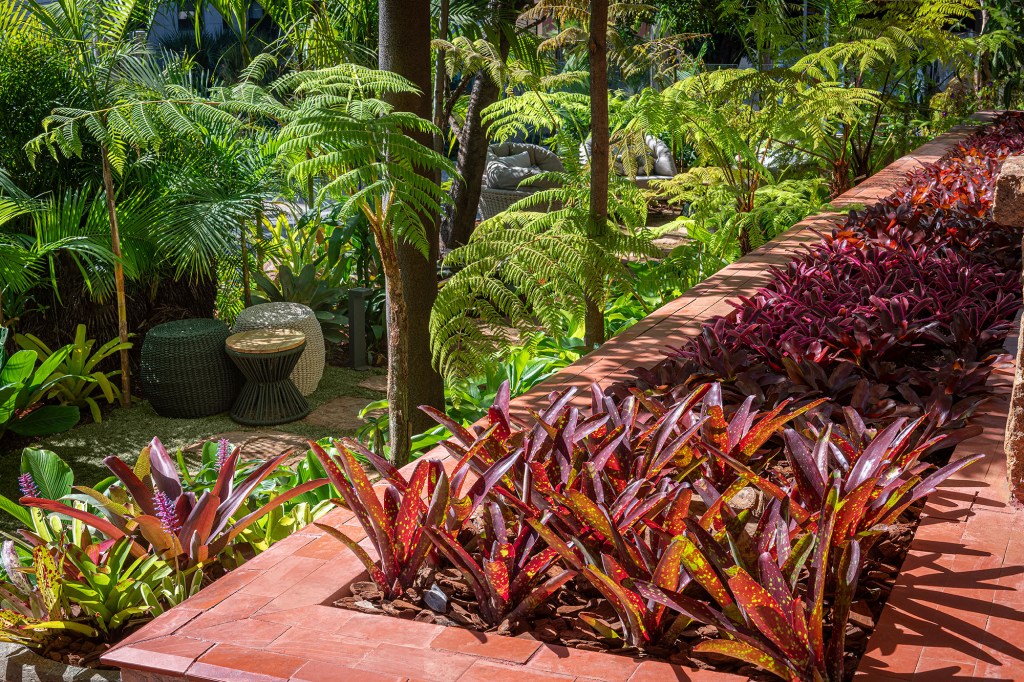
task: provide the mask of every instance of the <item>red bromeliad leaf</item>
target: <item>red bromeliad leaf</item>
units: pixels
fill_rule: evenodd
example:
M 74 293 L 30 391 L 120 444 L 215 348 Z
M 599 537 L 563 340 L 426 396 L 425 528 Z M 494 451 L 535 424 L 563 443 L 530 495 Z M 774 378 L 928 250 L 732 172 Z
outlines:
M 144 513 L 154 515 L 156 512 L 151 491 L 135 473 L 131 467 L 120 459 L 114 456 L 110 456 L 104 459 L 104 463 L 114 474 L 130 493 L 131 497 L 139 506 Z
M 616 533 L 605 513 L 582 492 L 575 490 L 568 490 L 565 495 L 563 502 L 573 513 L 601 535 L 605 540 L 612 542 Z
M 428 415 L 445 428 L 463 443 L 467 447 L 473 444 L 476 439 L 472 433 L 455 420 L 450 418 L 444 413 L 428 405 L 422 405 L 418 408 Z
M 267 503 L 236 522 L 224 533 L 219 536 L 210 545 L 210 553 L 216 557 L 223 549 L 249 526 L 260 518 L 294 498 L 320 487 L 329 484 L 328 479 L 315 479 L 298 485 L 276 496 Z
M 728 430 L 729 424 L 725 418 L 720 385 L 712 384 L 704 402 L 707 418 L 705 423 L 707 427 L 707 436 L 711 444 L 719 450 L 727 452 L 730 448 Z
M 531 518 L 526 521 L 548 545 L 552 549 L 553 549 L 568 563 L 570 567 L 577 571 L 581 571 L 583 568 L 582 560 L 578 551 L 572 548 L 546 525 L 539 519 Z
M 800 571 L 810 557 L 815 547 L 815 536 L 811 534 L 804 534 L 793 545 L 790 553 L 783 564 L 780 569 L 788 582 L 791 589 L 795 589 Z
M 875 476 L 886 459 L 887 454 L 891 456 L 891 446 L 900 430 L 906 422 L 906 418 L 899 418 L 882 431 L 878 433 L 866 447 L 846 477 L 845 485 L 848 489 L 852 489 L 859 485 L 869 478 Z
M 823 660 L 824 642 L 823 632 L 824 602 L 828 572 L 829 551 L 831 546 L 831 537 L 834 529 L 838 499 L 839 478 L 837 474 L 822 510 L 818 525 L 816 544 L 811 566 L 811 578 L 810 595 L 813 600 L 811 614 L 809 621 L 811 649 L 819 661 Z
M 794 597 L 792 593 L 792 588 L 781 570 L 769 553 L 765 552 L 758 558 L 758 569 L 760 583 L 771 596 L 779 607 L 783 616 L 791 623 L 794 619 Z
M 513 598 L 523 594 L 535 577 L 548 569 L 552 565 L 559 555 L 555 549 L 548 547 L 535 555 L 518 570 L 510 588 L 510 592 Z
M 832 536 L 832 544 L 837 547 L 845 544 L 859 532 L 864 529 L 862 522 L 866 507 L 876 489 L 877 483 L 877 478 L 869 478 L 863 482 L 841 500 L 837 511 L 834 530 Z
M 748 573 L 741 569 L 728 582 L 734 596 L 751 622 L 762 635 L 766 637 L 788 656 L 797 669 L 804 669 L 811 663 L 808 642 L 798 640 L 791 622 L 785 615 L 782 608 L 769 593 L 755 581 Z
M 155 488 L 163 492 L 172 500 L 178 499 L 182 494 L 182 488 L 176 465 L 158 438 L 154 438 L 145 449 L 150 463 L 150 474 Z
M 125 537 L 125 533 L 105 519 L 88 512 L 74 508 L 58 501 L 39 498 L 23 497 L 19 500 L 23 506 L 39 508 L 44 511 L 61 514 L 80 521 L 113 539 Z M 145 550 L 136 543 L 132 544 L 132 555 L 138 557 L 145 556 Z
M 311 447 L 320 460 L 332 482 L 342 494 L 346 506 L 355 514 L 380 555 L 384 574 L 390 577 L 396 577 L 400 573 L 384 509 L 372 485 L 353 454 L 340 443 L 335 442 L 344 472 L 339 468 L 335 459 L 314 442 L 309 441 Z
M 680 543 L 680 558 L 688 573 L 723 608 L 733 605 L 734 601 L 714 569 L 701 551 L 687 536 L 681 535 L 675 539 Z
M 742 490 L 748 486 L 748 481 L 743 478 L 738 478 L 709 506 L 707 510 L 701 517 L 699 522 L 702 527 L 711 530 L 721 526 L 723 507 L 731 500 Z
M 784 415 L 780 415 L 781 411 L 787 406 L 788 401 L 783 402 L 755 424 L 753 428 L 742 439 L 737 446 L 738 452 L 746 458 L 751 457 L 775 433 L 783 426 L 797 417 L 825 403 L 826 399 L 822 398 L 811 402 Z
M 168 532 L 163 523 L 157 517 L 148 515 L 139 515 L 134 519 L 138 525 L 139 531 L 159 557 L 171 561 L 185 552 L 178 537 Z
M 984 454 L 974 454 L 949 463 L 931 474 L 920 483 L 914 490 L 911 501 L 915 501 L 924 497 L 935 491 L 940 484 L 950 477 L 964 468 L 983 458 Z
M 790 462 L 796 485 L 802 499 L 807 501 L 814 507 L 819 507 L 825 495 L 824 478 L 812 454 L 803 437 L 794 430 L 786 429 L 784 433 L 786 444 L 785 452 Z
M 376 563 L 358 543 L 350 538 L 342 532 L 328 525 L 318 522 L 314 522 L 317 527 L 323 530 L 336 539 L 340 541 L 353 552 L 364 566 L 375 584 L 385 593 L 391 593 L 393 588 L 389 583 L 383 572 L 378 568 Z
M 665 517 L 664 526 L 664 531 L 669 535 L 673 537 L 682 533 L 685 529 L 685 519 L 689 516 L 689 512 L 693 493 L 692 489 L 679 487 L 675 497 L 670 505 Z
M 764 492 L 781 501 L 788 499 L 789 495 L 777 485 L 757 474 L 745 464 L 725 453 L 717 452 L 715 456 L 723 461 L 736 471 L 741 478 L 751 483 Z M 797 521 L 802 523 L 810 518 L 810 513 L 799 504 L 790 499 L 790 512 Z
M 213 531 L 213 526 L 218 508 L 220 504 L 220 499 L 209 493 L 203 493 L 198 502 L 187 519 L 183 523 L 178 535 L 184 545 L 191 543 L 194 535 L 198 540 L 198 544 L 205 545 L 209 540 Z
M 503 601 L 508 601 L 510 594 L 510 583 L 508 567 L 503 557 L 495 560 L 483 559 L 483 566 L 484 573 L 492 591 L 501 597 Z
M 418 533 L 418 538 L 416 544 L 407 556 L 405 564 L 399 577 L 400 584 L 407 586 L 412 585 L 418 576 L 419 570 L 430 551 L 432 540 L 427 534 L 423 532 L 423 528 L 438 528 L 443 524 L 446 511 L 451 503 L 449 478 L 442 467 L 431 498 L 428 509 Z
M 407 560 L 412 552 L 418 539 L 419 523 L 419 515 L 427 508 L 421 498 L 426 488 L 431 469 L 431 465 L 425 460 L 421 460 L 416 466 L 395 517 L 394 532 L 395 551 L 397 560 L 401 563 Z
M 754 665 L 774 674 L 783 679 L 793 682 L 799 682 L 800 678 L 796 673 L 786 666 L 784 661 L 772 655 L 745 642 L 729 640 L 709 640 L 701 642 L 694 647 L 693 651 L 699 653 L 703 652 L 719 654 L 732 657 Z
M 548 599 L 559 589 L 575 576 L 577 572 L 573 570 L 566 570 L 549 579 L 530 592 L 508 615 L 508 620 L 514 622 L 523 616 L 531 612 Z
M 638 646 L 650 639 L 645 623 L 642 600 L 634 593 L 628 592 L 618 583 L 594 565 L 584 567 L 582 573 L 591 583 L 611 604 L 622 622 L 626 637 L 626 641 L 633 646 Z

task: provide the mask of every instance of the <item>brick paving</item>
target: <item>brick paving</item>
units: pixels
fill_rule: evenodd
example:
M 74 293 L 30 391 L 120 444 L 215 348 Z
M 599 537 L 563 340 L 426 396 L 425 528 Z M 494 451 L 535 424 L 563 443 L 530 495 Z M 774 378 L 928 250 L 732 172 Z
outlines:
M 106 654 L 103 661 L 122 668 L 125 682 L 168 682 L 172 680 L 279 682 L 386 682 L 406 680 L 469 682 L 507 678 L 522 682 L 624 682 L 742 680 L 737 676 L 540 643 L 337 609 L 329 605 L 349 590 L 350 583 L 366 578 L 362 567 L 349 551 L 315 527 L 301 530 L 140 630 Z M 1001 447 L 1007 400 L 1000 398 L 983 407 L 982 434 L 957 448 L 958 455 L 980 452 L 990 455 L 932 494 L 906 563 L 879 622 L 857 677 L 870 680 L 1024 679 L 1024 617 L 1024 542 L 1020 541 L 1023 514 L 1009 507 Z M 706 281 L 512 403 L 522 414 L 544 401 L 549 391 L 627 378 L 631 369 L 660 361 L 666 346 L 679 345 L 696 333 L 703 319 L 730 311 L 728 300 L 752 293 L 769 278 L 768 267 L 782 264 L 816 239 L 815 230 L 827 230 L 836 216 L 819 216 L 804 222 Z M 958 131 L 927 144 L 833 202 L 839 207 L 867 203 L 887 196 L 908 171 L 941 158 L 966 132 Z M 365 537 L 349 511 L 339 508 L 323 519 L 359 540 Z M 1009 394 L 1010 373 L 993 374 L 992 387 L 1001 397 Z

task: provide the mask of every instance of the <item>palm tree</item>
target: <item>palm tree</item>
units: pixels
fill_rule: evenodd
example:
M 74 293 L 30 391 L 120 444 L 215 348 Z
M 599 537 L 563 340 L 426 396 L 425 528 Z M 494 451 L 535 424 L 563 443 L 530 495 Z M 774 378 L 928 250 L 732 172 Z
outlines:
M 140 69 L 148 51 L 144 41 L 137 37 L 136 30 L 149 24 L 155 7 L 142 0 L 56 0 L 45 4 L 35 0 L 25 0 L 18 9 L 4 14 L 0 29 L 6 32 L 37 31 L 62 48 L 68 56 L 71 69 L 91 113 L 73 127 L 71 139 L 56 139 L 67 132 L 62 126 L 51 128 L 53 121 L 44 124 L 51 130 L 30 143 L 30 152 L 36 152 L 45 144 L 56 154 L 57 149 L 80 154 L 82 149 L 81 135 L 83 131 L 99 142 L 103 183 L 110 228 L 111 251 L 114 255 L 114 276 L 120 341 L 128 343 L 127 310 L 122 252 L 114 183 L 114 170 L 123 170 L 126 152 L 124 139 L 109 128 L 109 120 L 133 73 Z M 126 348 L 120 351 L 122 390 L 122 405 L 127 406 L 132 402 L 128 352 Z

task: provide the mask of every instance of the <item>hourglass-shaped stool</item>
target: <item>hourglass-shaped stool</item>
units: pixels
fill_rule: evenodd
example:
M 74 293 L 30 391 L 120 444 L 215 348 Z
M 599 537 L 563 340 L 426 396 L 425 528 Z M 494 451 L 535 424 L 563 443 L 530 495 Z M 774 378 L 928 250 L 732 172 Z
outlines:
M 232 335 L 225 340 L 226 352 L 242 373 L 246 381 L 230 412 L 230 417 L 238 423 L 254 426 L 267 426 L 285 423 L 301 419 L 310 412 L 309 404 L 289 377 L 306 346 L 306 338 L 302 332 L 289 329 L 266 329 L 242 332 Z

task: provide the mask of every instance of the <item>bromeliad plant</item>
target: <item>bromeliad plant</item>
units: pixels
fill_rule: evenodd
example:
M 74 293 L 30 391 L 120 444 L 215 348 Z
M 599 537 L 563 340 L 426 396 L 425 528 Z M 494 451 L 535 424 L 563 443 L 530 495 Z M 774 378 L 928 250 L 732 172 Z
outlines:
M 432 459 L 418 462 L 409 477 L 352 442 L 337 443 L 337 457 L 322 448 L 315 452 L 375 546 L 376 561 L 351 538 L 329 528 L 360 557 L 386 599 L 407 598 L 438 570 L 454 567 L 463 574 L 485 624 L 502 630 L 523 625 L 531 610 L 561 589 L 599 595 L 619 620 L 580 615 L 601 640 L 658 652 L 675 645 L 682 629 L 694 622 L 716 626 L 720 638 L 701 642 L 692 650 L 737 658 L 787 680 L 845 680 L 845 632 L 861 572 L 880 535 L 944 481 L 979 458 L 965 457 L 932 470 L 926 459 L 955 443 L 980 399 L 999 344 L 1021 300 L 1012 283 L 1020 256 L 1002 248 L 1014 242 L 995 227 L 991 243 L 983 239 L 992 164 L 946 160 L 960 181 L 932 169 L 915 176 L 897 211 L 858 217 L 776 275 L 771 285 L 736 305 L 736 314 L 709 322 L 698 339 L 633 382 L 604 391 L 594 386 L 588 407 L 570 390 L 554 394 L 526 420 L 513 416 L 507 383 L 498 390 L 482 424 L 470 428 L 434 410 L 426 409 L 453 436 L 443 443 L 455 464 L 448 472 Z M 1024 128 L 1013 142 L 993 150 L 980 138 L 961 153 L 964 159 L 1024 148 Z M 358 459 L 368 460 L 384 479 L 376 491 Z M 944 209 L 927 207 L 939 192 Z
M 80 416 L 79 408 L 69 405 L 47 405 L 41 404 L 49 393 L 58 385 L 79 378 L 58 371 L 73 349 L 66 347 L 59 350 L 37 366 L 38 354 L 32 350 L 20 350 L 7 357 L 4 347 L 7 337 L 7 328 L 0 328 L 0 438 L 8 430 L 22 436 L 42 436 L 68 430 L 78 423 Z
M 132 343 L 121 343 L 117 338 L 107 342 L 94 351 L 95 339 L 87 339 L 86 325 L 80 324 L 77 328 L 74 342 L 70 346 L 71 350 L 57 367 L 53 376 L 62 380 L 55 384 L 47 397 L 55 399 L 62 405 L 71 405 L 80 408 L 88 408 L 94 422 L 102 423 L 102 414 L 99 403 L 93 395 L 98 388 L 108 405 L 120 399 L 120 390 L 111 380 L 121 375 L 119 370 L 107 372 L 97 369 L 98 365 L 106 359 L 132 347 Z M 56 353 L 35 336 L 18 334 L 15 338 L 21 348 L 35 352 L 43 363 Z
M 223 463 L 213 487 L 198 495 L 184 488 L 174 461 L 157 438 L 143 450 L 133 468 L 117 457 L 106 457 L 105 463 L 117 480 L 103 491 L 86 487 L 77 488 L 100 512 L 83 511 L 64 502 L 32 497 L 21 498 L 23 505 L 79 520 L 112 540 L 128 537 L 134 539 L 133 554 L 138 557 L 151 552 L 183 569 L 213 561 L 246 529 L 262 517 L 292 499 L 326 484 L 326 478 L 308 481 L 276 496 L 238 519 L 238 512 L 257 488 L 291 453 L 287 452 L 260 465 L 238 483 L 234 478 L 241 451 L 236 447 Z

